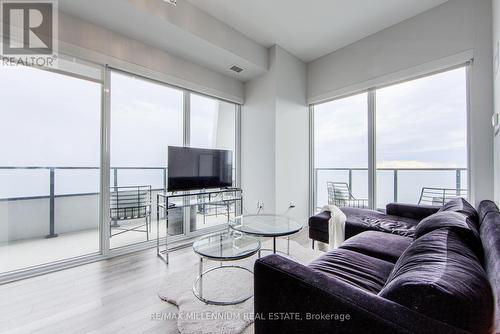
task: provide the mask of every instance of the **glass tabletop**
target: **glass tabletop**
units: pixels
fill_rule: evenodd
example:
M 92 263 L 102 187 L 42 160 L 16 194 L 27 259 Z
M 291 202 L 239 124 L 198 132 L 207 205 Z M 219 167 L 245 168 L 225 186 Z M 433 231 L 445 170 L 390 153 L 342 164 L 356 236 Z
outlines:
M 257 253 L 261 246 L 261 244 L 259 240 L 253 237 L 245 235 L 237 235 L 226 232 L 218 234 L 203 237 L 193 243 L 193 248 L 194 252 L 204 257 L 212 259 L 225 261 L 234 260 L 245 258 Z
M 234 218 L 229 224 L 230 227 L 235 230 L 247 234 L 266 237 L 274 237 L 288 235 L 295 233 L 301 230 L 303 226 L 302 224 L 288 217 L 282 215 L 266 214 L 259 214 L 257 215 L 244 215 Z

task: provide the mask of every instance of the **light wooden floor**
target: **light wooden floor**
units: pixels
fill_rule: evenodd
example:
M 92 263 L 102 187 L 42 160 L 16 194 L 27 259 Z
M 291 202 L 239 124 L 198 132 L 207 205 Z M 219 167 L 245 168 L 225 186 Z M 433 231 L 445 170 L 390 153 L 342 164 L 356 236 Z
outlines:
M 62 333 L 67 334 L 90 333 L 177 333 L 176 320 L 151 320 L 152 313 L 176 313 L 176 307 L 159 299 L 157 295 L 157 287 L 167 273 L 177 271 L 188 265 L 194 265 L 198 260 L 190 247 L 172 252 L 168 268 L 155 254 L 156 250 L 152 249 L 140 252 L 28 279 L 0 286 L 0 333 Z M 307 228 L 291 238 L 310 248 Z

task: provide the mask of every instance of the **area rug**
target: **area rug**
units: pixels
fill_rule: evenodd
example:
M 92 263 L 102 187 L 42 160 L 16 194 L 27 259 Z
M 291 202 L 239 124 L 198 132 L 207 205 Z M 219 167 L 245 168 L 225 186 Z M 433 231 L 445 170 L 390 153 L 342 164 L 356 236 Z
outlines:
M 192 288 L 193 283 L 198 274 L 198 264 L 197 264 L 168 275 L 162 280 L 157 294 L 161 299 L 178 307 L 178 313 L 170 316 L 176 319 L 179 332 L 183 334 L 199 334 L 210 333 L 233 334 L 252 332 L 248 327 L 253 323 L 253 297 L 241 304 L 226 306 L 208 305 L 202 302 L 193 295 Z M 223 297 L 249 293 L 253 293 L 253 275 L 241 270 L 224 270 L 214 270 L 211 276 L 203 281 L 203 290 L 211 293 L 211 297 Z M 300 263 L 306 264 L 321 255 L 319 251 L 304 247 L 294 241 L 290 240 L 290 258 Z M 253 270 L 253 265 L 258 256 L 238 261 L 224 263 L 224 265 L 233 264 Z M 286 239 L 277 239 L 277 249 L 286 250 Z M 220 262 L 205 261 L 204 269 L 218 266 Z M 273 243 L 270 239 L 262 243 L 262 248 L 271 248 Z M 261 256 L 271 254 L 263 251 Z

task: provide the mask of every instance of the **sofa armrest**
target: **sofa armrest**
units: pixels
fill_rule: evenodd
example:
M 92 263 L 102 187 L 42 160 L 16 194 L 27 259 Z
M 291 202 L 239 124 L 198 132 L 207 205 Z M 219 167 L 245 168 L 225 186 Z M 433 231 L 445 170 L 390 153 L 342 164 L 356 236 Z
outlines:
M 390 203 L 386 205 L 386 214 L 396 216 L 421 220 L 439 211 L 440 207 L 427 205 L 408 204 L 400 203 Z
M 278 255 L 271 255 L 256 261 L 254 271 L 254 294 L 255 334 L 282 333 L 363 333 L 371 332 L 392 333 L 466 333 L 457 329 L 413 311 L 393 302 L 357 288 L 334 278 L 325 275 L 310 268 Z
M 331 212 L 327 211 L 324 211 L 317 213 L 309 218 L 308 222 L 310 227 L 313 221 L 319 221 L 325 224 L 327 224 L 331 217 Z

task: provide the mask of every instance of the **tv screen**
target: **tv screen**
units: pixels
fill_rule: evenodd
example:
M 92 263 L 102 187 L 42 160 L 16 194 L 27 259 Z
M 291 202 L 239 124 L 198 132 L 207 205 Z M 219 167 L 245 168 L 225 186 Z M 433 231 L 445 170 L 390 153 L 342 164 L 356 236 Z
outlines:
M 191 190 L 232 187 L 232 152 L 227 150 L 208 149 L 168 146 L 168 192 Z

